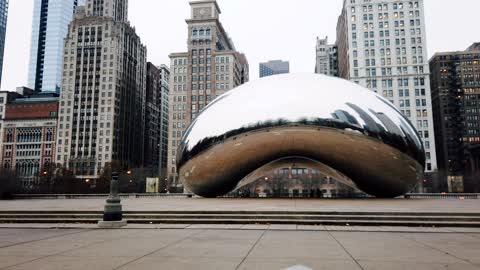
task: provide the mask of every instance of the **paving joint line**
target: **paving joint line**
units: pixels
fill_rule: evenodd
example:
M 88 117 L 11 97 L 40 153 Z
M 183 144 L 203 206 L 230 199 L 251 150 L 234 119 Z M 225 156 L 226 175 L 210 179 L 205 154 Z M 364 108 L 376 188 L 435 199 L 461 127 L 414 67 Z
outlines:
M 70 229 L 72 230 L 82 230 L 80 231 L 72 232 L 59 235 L 52 236 L 44 238 L 27 241 L 4 246 L 0 246 L 0 249 L 12 247 L 14 246 L 26 244 L 35 242 L 40 241 L 48 240 L 60 237 L 76 234 L 87 232 L 91 231 L 91 229 L 78 229 L 74 228 L 74 229 Z M 14 229 L 36 229 L 34 228 L 6 228 L 7 230 Z M 65 229 L 68 230 L 70 230 L 69 228 Z M 51 229 L 45 229 L 48 230 L 53 230 Z M 39 228 L 42 229 L 44 228 Z
M 64 253 L 70 252 L 74 250 L 91 246 L 96 244 L 103 243 L 112 239 L 106 239 L 100 241 L 83 245 L 69 249 L 55 253 L 44 256 L 39 257 L 31 260 L 19 263 L 1 268 L 0 269 L 6 269 L 21 265 L 29 263 L 51 257 L 60 255 Z M 64 236 L 76 234 L 74 233 L 70 234 L 65 234 Z M 88 230 L 88 232 L 92 231 L 93 230 Z M 50 240 L 48 239 L 43 239 L 46 240 Z
M 325 231 L 337 242 L 337 244 L 341 246 L 341 247 L 349 256 L 357 265 L 361 270 L 364 270 L 363 266 L 356 260 L 353 256 L 345 247 L 339 240 L 335 238 L 331 231 L 327 231 L 329 230 Z
M 480 265 L 470 261 L 470 260 L 459 257 L 455 255 L 440 248 L 435 247 L 426 243 L 420 241 L 409 237 L 404 234 L 402 234 L 401 237 L 417 243 L 424 246 L 440 252 L 444 254 L 465 262 L 472 265 L 476 267 L 480 267 Z M 461 234 L 460 232 L 459 234 Z
M 235 269 L 236 270 L 238 270 L 243 263 L 244 263 L 247 258 L 263 237 L 267 232 L 269 230 L 263 230 L 262 234 L 259 237 L 255 242 L 246 255 L 237 266 Z
M 164 249 L 182 242 L 183 241 L 187 239 L 202 233 L 203 232 L 207 231 L 206 230 L 202 230 L 196 233 L 193 233 L 189 235 L 178 240 L 172 242 L 153 251 L 139 257 L 133 260 L 123 264 L 113 269 L 114 270 L 120 269 L 130 264 L 140 260 L 146 257 Z

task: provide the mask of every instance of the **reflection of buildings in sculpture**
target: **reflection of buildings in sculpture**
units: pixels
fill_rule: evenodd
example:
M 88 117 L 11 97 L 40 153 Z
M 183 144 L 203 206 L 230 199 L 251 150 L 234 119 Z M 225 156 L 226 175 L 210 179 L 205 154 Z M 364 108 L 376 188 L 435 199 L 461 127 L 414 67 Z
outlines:
M 364 129 L 374 133 L 374 134 L 378 134 L 381 132 L 377 123 L 369 114 L 358 106 L 354 104 L 350 103 L 347 103 L 348 106 L 358 113 L 360 117 L 364 122 L 365 124 Z
M 291 166 L 291 167 L 279 169 L 238 190 L 231 193 L 234 195 L 256 197 L 325 197 L 323 198 L 338 197 L 362 196 L 364 193 L 341 183 L 330 177 L 323 174 L 317 170 L 306 168 L 302 168 Z
M 54 161 L 58 105 L 58 94 L 50 93 L 52 94 L 35 94 L 26 96 L 16 95 L 16 99 L 11 99 L 6 104 L 4 109 L 5 113 L 5 117 L 2 124 L 3 139 L 1 143 L 1 166 L 6 170 L 10 170 L 16 173 L 22 183 L 23 188 L 30 188 L 34 185 L 34 180 L 38 177 L 41 170 Z
M 360 126 L 360 125 L 354 116 L 353 116 L 348 112 L 344 110 L 336 110 L 335 112 L 331 114 L 333 117 L 334 118 L 353 125 Z

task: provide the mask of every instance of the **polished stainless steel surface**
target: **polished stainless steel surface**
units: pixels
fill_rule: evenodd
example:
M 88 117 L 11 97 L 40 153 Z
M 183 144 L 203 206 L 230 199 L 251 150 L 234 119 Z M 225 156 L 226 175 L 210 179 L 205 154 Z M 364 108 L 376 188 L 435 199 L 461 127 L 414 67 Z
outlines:
M 286 74 L 269 77 L 245 84 L 217 98 L 195 119 L 187 130 L 178 151 L 177 164 L 180 179 L 189 190 L 204 197 L 214 197 L 223 195 L 254 180 L 265 171 L 275 169 L 274 163 L 281 164 L 281 160 L 296 159 L 303 159 L 330 175 L 345 183 L 358 188 L 369 194 L 381 197 L 394 197 L 407 193 L 422 179 L 425 163 L 425 154 L 421 141 L 412 125 L 391 103 L 369 90 L 346 80 L 314 74 Z

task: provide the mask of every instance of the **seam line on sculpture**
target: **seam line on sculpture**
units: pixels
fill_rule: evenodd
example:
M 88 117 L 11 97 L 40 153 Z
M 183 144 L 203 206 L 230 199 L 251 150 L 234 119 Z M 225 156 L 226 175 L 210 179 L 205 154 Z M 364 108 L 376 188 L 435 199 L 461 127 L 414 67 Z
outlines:
M 436 247 L 432 246 L 428 244 L 406 236 L 404 234 L 400 236 L 403 237 L 403 238 L 417 243 L 424 246 L 440 252 L 444 254 L 444 255 L 448 255 L 462 261 L 472 265 L 476 267 L 479 267 L 480 265 L 477 264 L 467 259 L 461 258 L 451 253 Z
M 327 231 L 326 231 L 337 243 L 349 256 L 357 265 L 360 269 L 364 270 L 364 268 L 362 266 L 353 256 L 345 247 L 339 240 L 335 238 L 333 234 L 327 229 Z
M 253 250 L 257 245 L 263 237 L 266 234 L 267 230 L 264 230 L 262 233 L 250 249 L 247 253 L 246 255 L 238 265 L 235 269 L 236 270 L 238 270 L 242 264 L 243 264 L 246 259 L 251 253 Z
M 182 238 L 176 241 L 172 242 L 153 251 L 139 257 L 133 260 L 116 267 L 112 269 L 114 270 L 120 269 L 130 264 L 140 260 L 155 253 L 164 249 L 170 247 L 179 243 L 189 238 L 202 233 L 206 230 L 202 230 L 200 231 L 192 234 Z

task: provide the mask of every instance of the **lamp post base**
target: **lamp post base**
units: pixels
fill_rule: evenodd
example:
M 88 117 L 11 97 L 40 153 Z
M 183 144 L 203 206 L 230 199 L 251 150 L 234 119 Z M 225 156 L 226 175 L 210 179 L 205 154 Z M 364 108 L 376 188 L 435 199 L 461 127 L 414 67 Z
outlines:
M 121 228 L 127 226 L 127 222 L 126 220 L 116 221 L 103 221 L 103 220 L 98 222 L 98 227 L 104 229 L 114 229 Z

